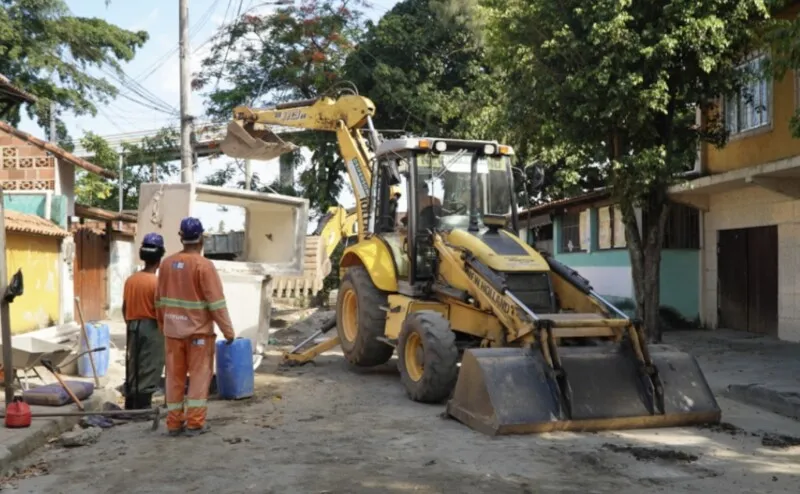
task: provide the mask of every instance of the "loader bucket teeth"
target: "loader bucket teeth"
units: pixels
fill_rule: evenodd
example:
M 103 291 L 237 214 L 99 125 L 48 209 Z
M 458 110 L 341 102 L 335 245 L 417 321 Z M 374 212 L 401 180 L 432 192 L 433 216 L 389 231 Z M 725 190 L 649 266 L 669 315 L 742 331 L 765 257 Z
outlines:
M 298 148 L 294 144 L 282 141 L 278 136 L 266 128 L 257 130 L 248 124 L 243 124 L 237 120 L 228 125 L 225 138 L 220 144 L 220 148 L 225 155 L 233 158 L 266 161 L 276 158 L 283 154 L 293 151 Z
M 447 414 L 473 429 L 491 435 L 539 433 L 554 431 L 591 431 L 667 427 L 719 423 L 721 411 L 695 359 L 690 355 L 665 346 L 650 346 L 653 363 L 659 372 L 664 391 L 664 414 L 654 405 L 646 385 L 649 381 L 627 346 L 614 344 L 604 347 L 560 347 L 559 352 L 562 366 L 572 391 L 571 414 L 562 407 L 557 384 L 548 372 L 549 368 L 538 349 L 502 348 L 465 350 L 453 397 L 447 405 Z

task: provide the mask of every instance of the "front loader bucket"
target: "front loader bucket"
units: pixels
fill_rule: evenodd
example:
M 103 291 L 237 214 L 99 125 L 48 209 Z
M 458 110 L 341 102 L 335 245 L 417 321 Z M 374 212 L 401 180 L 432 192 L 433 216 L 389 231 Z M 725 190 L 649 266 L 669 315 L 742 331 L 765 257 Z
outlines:
M 220 146 L 223 153 L 231 158 L 266 161 L 276 158 L 283 154 L 297 149 L 296 145 L 282 141 L 278 136 L 266 128 L 257 130 L 250 124 L 244 124 L 238 121 L 233 121 L 228 125 L 226 135 Z
M 471 428 L 488 435 L 521 434 L 560 431 L 591 431 L 665 427 L 719 423 L 721 411 L 695 359 L 690 355 L 667 346 L 653 345 L 649 347 L 652 360 L 660 375 L 664 390 L 664 413 L 660 413 L 648 393 L 632 351 L 627 346 L 610 345 L 603 347 L 559 347 L 558 351 L 571 391 L 569 400 L 563 400 L 556 380 L 548 375 L 548 367 L 539 349 L 503 348 L 470 349 L 465 351 L 453 397 L 447 404 L 447 414 Z

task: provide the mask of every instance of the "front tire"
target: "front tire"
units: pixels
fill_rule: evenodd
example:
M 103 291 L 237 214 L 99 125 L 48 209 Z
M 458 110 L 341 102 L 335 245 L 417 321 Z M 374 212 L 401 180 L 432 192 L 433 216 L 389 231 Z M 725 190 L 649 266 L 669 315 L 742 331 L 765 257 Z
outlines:
M 403 383 L 410 398 L 415 401 L 426 403 L 439 403 L 450 396 L 457 380 L 459 354 L 455 342 L 455 335 L 450 326 L 449 321 L 436 311 L 421 311 L 410 314 L 405 321 L 399 337 L 398 352 L 398 365 Z
M 390 360 L 394 352 L 394 348 L 376 339 L 384 335 L 386 320 L 386 315 L 382 308 L 387 304 L 387 296 L 374 285 L 366 269 L 361 265 L 347 269 L 340 285 L 337 300 L 337 331 L 345 358 L 352 364 L 361 367 L 371 367 L 383 364 Z

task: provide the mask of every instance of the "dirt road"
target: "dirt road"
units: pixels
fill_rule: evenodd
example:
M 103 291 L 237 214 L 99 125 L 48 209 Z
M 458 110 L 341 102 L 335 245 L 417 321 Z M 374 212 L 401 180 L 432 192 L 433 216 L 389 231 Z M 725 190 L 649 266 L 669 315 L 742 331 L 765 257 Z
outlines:
M 800 480 L 800 446 L 791 447 L 773 433 L 800 436 L 800 423 L 719 398 L 727 425 L 713 430 L 690 428 L 594 434 L 559 433 L 536 436 L 490 438 L 471 431 L 459 423 L 439 417 L 444 407 L 415 404 L 406 398 L 393 363 L 371 371 L 351 370 L 337 354 L 320 357 L 317 366 L 283 371 L 276 368 L 277 355 L 272 355 L 257 375 L 257 397 L 243 402 L 213 402 L 210 411 L 211 433 L 195 438 L 168 438 L 162 429 L 151 433 L 148 423 L 128 424 L 104 431 L 97 444 L 73 450 L 52 446 L 27 460 L 43 475 L 14 480 L 2 486 L 3 492 L 38 493 L 385 493 L 523 493 L 527 492 L 622 493 L 664 492 L 677 493 L 796 493 Z

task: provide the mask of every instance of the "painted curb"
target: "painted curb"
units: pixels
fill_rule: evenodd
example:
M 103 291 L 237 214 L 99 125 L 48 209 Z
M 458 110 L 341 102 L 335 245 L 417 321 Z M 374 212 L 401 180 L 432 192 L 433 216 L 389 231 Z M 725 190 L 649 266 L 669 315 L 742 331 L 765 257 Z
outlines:
M 27 430 L 28 434 L 21 434 L 0 445 L 0 475 L 6 475 L 14 464 L 48 443 L 50 439 L 70 430 L 81 421 L 81 417 L 75 416 L 66 417 L 34 419 L 34 424 Z M 109 400 L 109 394 L 101 389 L 94 393 L 89 399 L 82 402 L 86 411 L 92 411 L 99 410 L 105 402 Z M 41 410 L 46 408 L 51 411 L 62 407 L 37 407 L 33 411 L 34 415 L 37 409 Z M 75 406 L 64 406 L 64 411 L 77 411 Z M 37 426 L 37 422 L 41 424 Z

